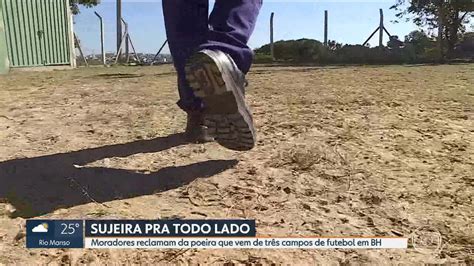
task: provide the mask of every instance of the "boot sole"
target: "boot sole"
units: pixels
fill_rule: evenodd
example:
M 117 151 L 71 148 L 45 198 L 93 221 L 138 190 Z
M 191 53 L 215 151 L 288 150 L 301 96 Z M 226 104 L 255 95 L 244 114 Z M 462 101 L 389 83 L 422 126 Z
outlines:
M 214 51 L 205 50 L 196 54 L 189 60 L 185 70 L 187 80 L 195 95 L 203 100 L 205 107 L 205 126 L 207 126 L 209 134 L 215 136 L 215 140 L 221 145 L 229 149 L 239 151 L 245 151 L 250 150 L 255 146 L 256 140 L 256 136 L 251 112 L 245 102 L 244 96 L 230 74 L 227 69 L 221 69 L 211 56 Z

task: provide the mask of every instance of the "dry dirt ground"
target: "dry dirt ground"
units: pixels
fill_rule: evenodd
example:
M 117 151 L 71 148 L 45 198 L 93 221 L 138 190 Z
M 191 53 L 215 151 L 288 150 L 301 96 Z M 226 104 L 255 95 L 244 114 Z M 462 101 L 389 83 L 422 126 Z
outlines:
M 215 144 L 186 144 L 180 134 L 185 124 L 185 117 L 176 106 L 175 74 L 170 66 L 98 68 L 51 72 L 15 73 L 0 77 L 0 264 L 31 264 L 202 263 L 365 264 L 474 263 L 473 193 L 474 171 L 474 65 L 358 67 L 255 67 L 248 77 L 251 83 L 248 98 L 254 112 L 259 138 L 258 146 L 248 153 L 231 152 Z M 25 250 L 25 218 L 41 216 L 47 218 L 120 218 L 143 219 L 188 218 L 251 218 L 257 220 L 258 234 L 277 236 L 293 235 L 310 236 L 405 236 L 442 234 L 442 244 L 439 249 L 413 249 L 411 242 L 408 250 L 180 250 Z

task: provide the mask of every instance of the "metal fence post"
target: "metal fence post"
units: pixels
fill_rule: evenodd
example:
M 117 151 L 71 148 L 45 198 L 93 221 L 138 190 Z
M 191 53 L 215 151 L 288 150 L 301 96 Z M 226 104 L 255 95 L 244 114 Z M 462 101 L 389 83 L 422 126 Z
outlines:
M 96 12 L 94 12 L 97 17 L 98 17 L 100 21 L 100 25 L 101 41 L 101 49 L 102 61 L 103 65 L 106 65 L 106 59 L 104 46 L 105 36 L 104 29 L 104 25 L 103 18 Z

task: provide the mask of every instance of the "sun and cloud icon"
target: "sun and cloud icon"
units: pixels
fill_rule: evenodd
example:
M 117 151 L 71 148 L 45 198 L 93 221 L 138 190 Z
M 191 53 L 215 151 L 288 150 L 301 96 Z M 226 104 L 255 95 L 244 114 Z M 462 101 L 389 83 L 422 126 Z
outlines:
M 48 225 L 47 223 L 43 223 L 41 224 L 40 224 L 34 227 L 32 230 L 33 233 L 47 233 L 48 231 Z

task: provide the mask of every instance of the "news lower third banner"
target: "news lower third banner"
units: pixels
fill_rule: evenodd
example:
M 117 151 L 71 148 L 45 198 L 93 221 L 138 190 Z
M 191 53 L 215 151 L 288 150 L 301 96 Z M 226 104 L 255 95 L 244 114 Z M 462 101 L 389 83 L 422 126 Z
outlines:
M 233 249 L 237 248 L 258 249 L 331 249 L 337 248 L 350 249 L 407 249 L 409 239 L 396 237 L 317 237 L 295 236 L 275 237 L 261 236 L 257 235 L 255 220 L 27 220 L 27 248 L 82 248 L 105 249 L 116 248 L 177 249 L 186 248 L 209 249 Z

